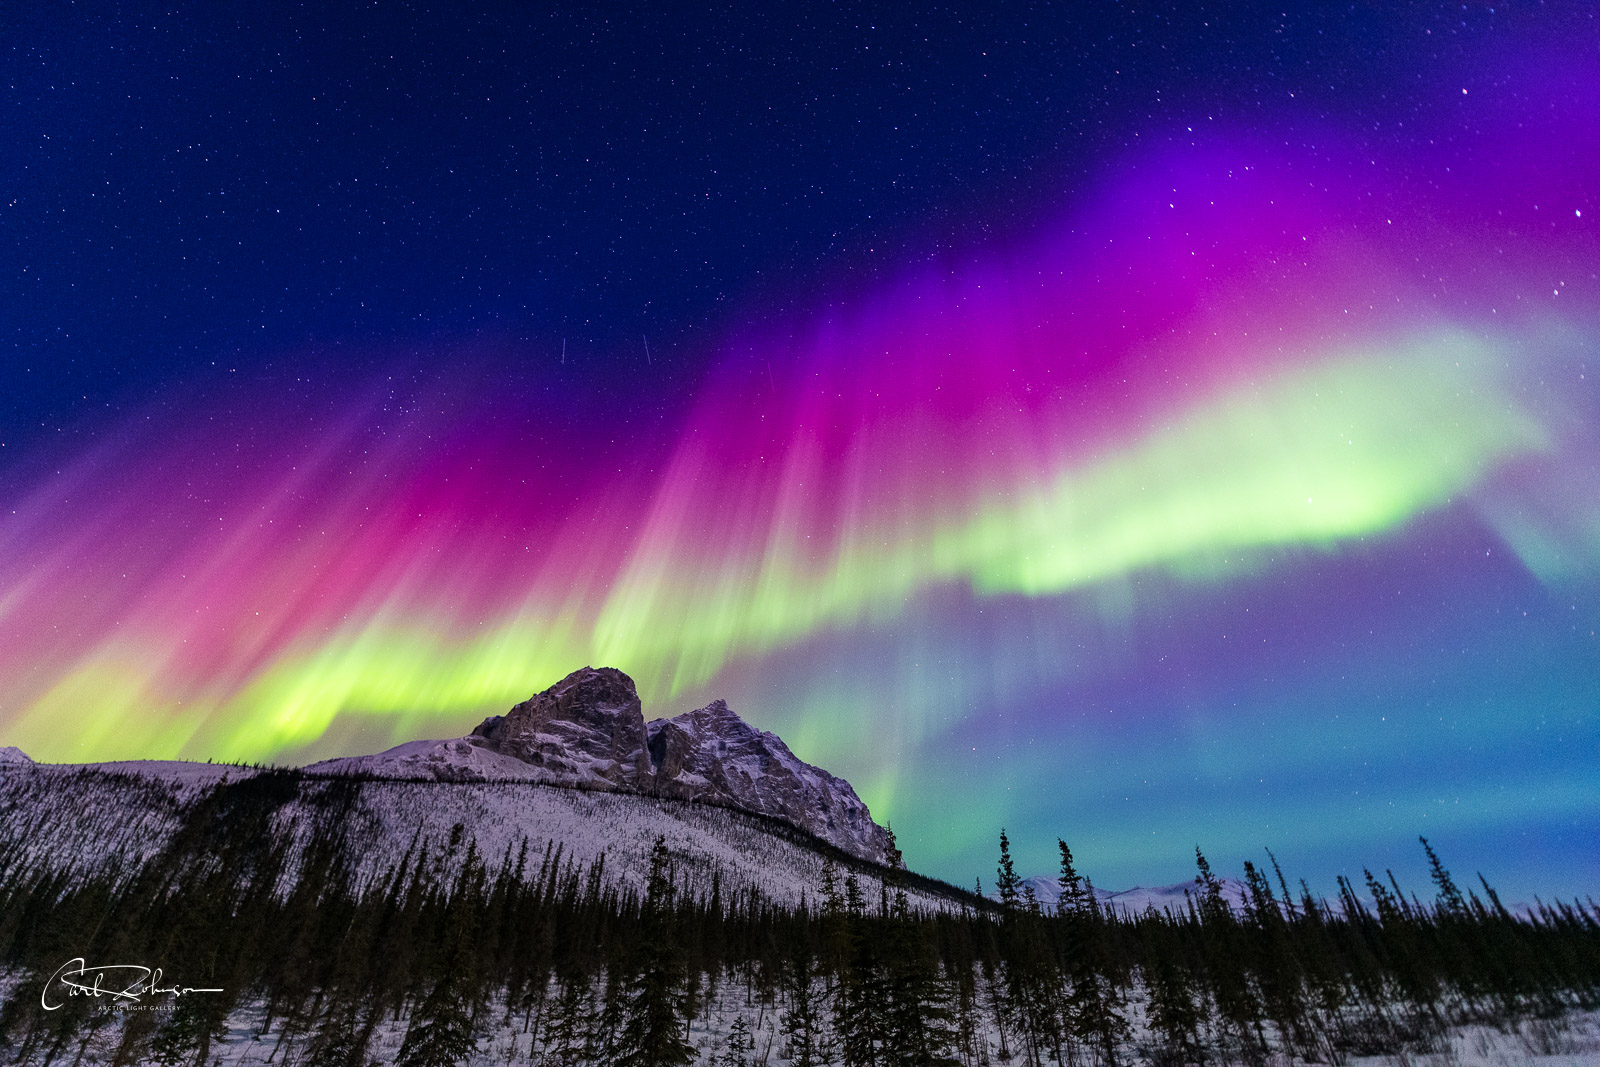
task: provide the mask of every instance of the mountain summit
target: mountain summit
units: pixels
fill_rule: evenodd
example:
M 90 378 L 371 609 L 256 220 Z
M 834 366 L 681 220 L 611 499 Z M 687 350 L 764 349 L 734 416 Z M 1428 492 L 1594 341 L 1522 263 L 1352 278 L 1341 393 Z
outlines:
M 585 667 L 511 709 L 506 716 L 490 716 L 471 733 L 481 745 L 544 770 L 544 781 L 603 788 L 607 786 L 626 792 L 654 792 L 655 777 L 649 756 L 641 701 L 631 678 L 618 669 Z
M 410 742 L 374 756 L 331 760 L 307 768 L 322 773 L 370 773 L 385 776 L 464 781 L 522 779 L 596 790 L 706 802 L 777 817 L 862 858 L 885 863 L 890 839 L 848 782 L 795 757 L 778 735 L 751 727 L 721 700 L 671 718 L 646 723 L 634 682 L 619 669 L 584 667 L 501 715 L 489 717 L 466 738 Z

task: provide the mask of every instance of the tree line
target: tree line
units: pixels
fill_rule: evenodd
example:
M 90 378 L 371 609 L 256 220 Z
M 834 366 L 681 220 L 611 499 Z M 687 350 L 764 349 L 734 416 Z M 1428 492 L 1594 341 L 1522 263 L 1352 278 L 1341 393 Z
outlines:
M 1463 891 L 1424 839 L 1434 887 L 1427 902 L 1366 871 L 1360 888 L 1343 878 L 1332 901 L 1290 884 L 1275 860 L 1245 866 L 1243 908 L 1234 908 L 1198 848 L 1194 887 L 1182 909 L 1109 912 L 1060 841 L 1059 901 L 1044 906 L 1017 874 L 1002 830 L 993 899 L 932 913 L 911 907 L 899 858 L 873 873 L 826 863 L 816 897 L 791 906 L 678 878 L 667 842 L 657 840 L 646 885 L 633 889 L 606 875 L 605 858 L 575 864 L 556 841 L 483 857 L 463 826 L 442 843 L 419 841 L 381 877 L 356 877 L 342 829 L 361 784 L 339 784 L 293 847 L 274 815 L 298 787 L 294 775 L 267 773 L 206 792 L 162 850 L 124 869 L 62 873 L 30 859 L 16 838 L 0 837 L 0 966 L 17 977 L 0 1012 L 0 1053 L 18 1063 L 81 1063 L 92 1051 L 118 1064 L 208 1064 L 225 1050 L 229 1019 L 247 1008 L 254 1032 L 272 1043 L 272 1061 L 314 1067 L 365 1067 L 385 1028 L 404 1031 L 395 1060 L 404 1067 L 447 1067 L 468 1062 L 490 1035 L 511 1035 L 504 1062 L 574 1067 L 789 1063 L 805 1067 L 1265 1063 L 1272 1055 L 1337 1065 L 1353 1055 L 1435 1050 L 1451 1027 L 1473 1022 L 1504 1028 L 1600 1007 L 1600 916 L 1592 902 L 1558 903 L 1514 914 L 1485 882 Z M 166 1013 L 114 1012 L 103 998 L 68 997 L 44 1011 L 40 989 L 62 963 L 77 956 L 92 961 L 157 961 L 174 980 L 223 992 L 177 996 Z M 731 999 L 752 1009 L 727 1024 L 712 1014 Z M 714 1049 L 695 1047 L 692 1030 L 717 1033 Z

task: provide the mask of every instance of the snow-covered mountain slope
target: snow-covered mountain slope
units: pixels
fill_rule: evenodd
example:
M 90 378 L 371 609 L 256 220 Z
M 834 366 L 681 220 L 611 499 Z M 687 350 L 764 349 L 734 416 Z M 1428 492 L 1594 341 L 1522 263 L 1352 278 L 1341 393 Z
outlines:
M 597 790 L 701 801 L 780 818 L 861 858 L 880 863 L 888 859 L 889 838 L 848 782 L 797 758 L 777 735 L 754 729 L 719 700 L 703 708 L 646 724 L 633 680 L 617 669 L 585 667 L 500 716 L 492 716 L 463 739 L 411 742 L 375 755 L 329 760 L 307 767 L 314 774 L 355 774 L 448 781 L 533 781 Z
M 130 876 L 140 865 L 161 856 L 204 855 L 185 851 L 242 826 L 254 827 L 249 846 L 265 855 L 278 845 L 287 846 L 289 879 L 309 846 L 333 842 L 351 879 L 367 883 L 424 849 L 440 885 L 447 888 L 469 848 L 492 869 L 525 850 L 535 870 L 546 854 L 559 856 L 563 868 L 582 872 L 602 862 L 606 884 L 644 889 L 653 842 L 664 837 L 679 887 L 693 893 L 708 892 L 715 878 L 726 901 L 754 893 L 790 906 L 822 900 L 825 863 L 858 878 L 870 900 L 889 869 L 837 847 L 784 819 L 731 807 L 715 794 L 710 802 L 535 782 L 538 768 L 464 739 L 406 744 L 388 753 L 293 770 L 170 761 L 137 761 L 92 765 L 41 765 L 25 759 L 0 763 L 0 858 L 12 869 Z M 929 911 L 964 908 L 972 902 L 958 889 L 905 872 L 912 906 Z
M 606 881 L 643 889 L 656 837 L 665 837 L 681 885 L 703 892 L 718 878 L 725 896 L 753 891 L 788 905 L 821 899 L 824 863 L 830 859 L 872 888 L 886 869 L 856 858 L 772 817 L 688 801 L 511 781 L 374 780 L 203 764 L 149 762 L 109 765 L 5 764 L 0 770 L 0 844 L 11 858 L 46 869 L 83 872 L 128 871 L 170 847 L 206 803 L 244 807 L 271 828 L 269 838 L 303 850 L 318 828 L 338 827 L 344 859 L 356 879 L 378 878 L 411 850 L 427 847 L 444 885 L 469 846 L 492 867 L 526 847 L 536 867 L 545 850 L 559 847 L 564 861 L 583 869 L 604 855 Z M 913 875 L 912 900 L 929 911 L 961 906 L 959 892 Z

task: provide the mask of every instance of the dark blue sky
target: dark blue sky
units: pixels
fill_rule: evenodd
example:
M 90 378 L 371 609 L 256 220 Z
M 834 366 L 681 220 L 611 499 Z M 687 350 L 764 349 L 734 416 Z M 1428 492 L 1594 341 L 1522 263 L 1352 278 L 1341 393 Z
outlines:
M 219 367 L 280 371 L 313 350 L 347 364 L 417 346 L 430 359 L 481 339 L 570 346 L 572 372 L 611 382 L 607 360 L 648 333 L 661 360 L 630 404 L 684 386 L 709 352 L 692 340 L 738 316 L 804 303 L 824 276 L 831 287 L 1034 220 L 1109 151 L 1183 122 L 1269 112 L 1292 92 L 1344 115 L 1378 102 L 1386 115 L 1406 110 L 1398 64 L 1424 71 L 1431 56 L 1504 29 L 1505 14 L 1446 5 L 1294 5 L 1019 4 L 872 8 L 808 3 L 728 6 L 186 4 L 154 12 L 115 4 L 17 5 L 4 14 L 7 105 L 0 117 L 5 198 L 0 207 L 0 416 L 13 446 L 88 423 Z

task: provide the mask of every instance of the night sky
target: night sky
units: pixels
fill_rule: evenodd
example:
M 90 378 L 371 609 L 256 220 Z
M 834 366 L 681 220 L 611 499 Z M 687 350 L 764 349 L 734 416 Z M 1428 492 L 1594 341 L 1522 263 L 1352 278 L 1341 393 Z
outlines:
M 22 3 L 5 11 L 0 169 L 0 740 L 49 762 L 178 757 L 296 762 L 463 732 L 586 663 L 632 674 L 653 718 L 720 698 L 855 786 L 920 870 L 966 885 L 991 873 L 1002 825 L 1028 874 L 1049 871 L 1059 835 L 1107 888 L 1183 880 L 1196 844 L 1227 874 L 1266 848 L 1320 889 L 1368 864 L 1425 891 L 1420 833 L 1461 877 L 1481 871 L 1514 899 L 1593 892 L 1600 875 L 1600 25 L 1591 5 L 956 5 L 916 12 L 806 3 L 712 8 L 192 4 L 161 11 Z

